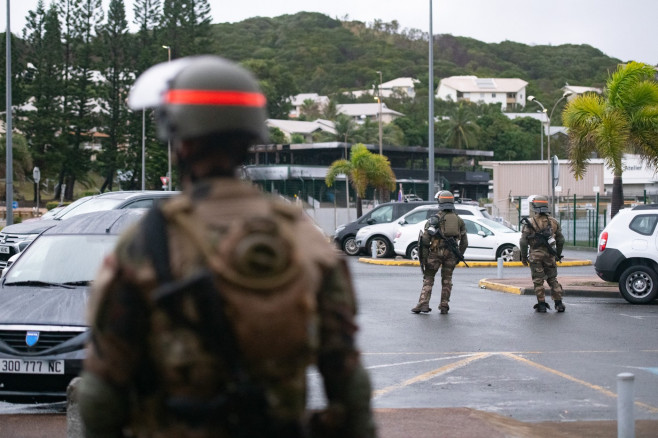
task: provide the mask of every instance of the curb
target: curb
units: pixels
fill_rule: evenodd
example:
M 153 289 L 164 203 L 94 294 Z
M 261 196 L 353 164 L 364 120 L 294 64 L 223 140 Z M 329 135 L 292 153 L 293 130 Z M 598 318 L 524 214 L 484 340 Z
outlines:
M 401 259 L 382 259 L 362 257 L 357 260 L 362 263 L 379 265 L 396 266 L 420 266 L 419 262 L 415 260 Z M 558 267 L 588 266 L 593 264 L 590 260 L 573 260 L 569 261 L 559 262 Z M 467 261 L 469 267 L 497 267 L 497 261 Z M 503 262 L 503 267 L 523 267 L 523 264 L 519 261 L 515 261 L 511 262 Z M 461 262 L 455 267 L 465 267 L 465 263 Z
M 590 297 L 599 298 L 622 297 L 618 290 L 617 291 L 614 287 L 608 288 L 612 290 L 603 290 L 595 288 L 594 289 L 590 288 L 585 289 L 567 285 L 563 285 L 563 289 L 565 297 Z M 535 295 L 534 288 L 531 286 L 513 286 L 497 282 L 491 281 L 487 279 L 481 279 L 478 284 L 481 289 L 486 289 L 519 295 Z M 531 283 L 530 277 L 528 280 Z
M 488 289 L 493 290 L 520 295 L 527 295 L 527 288 L 523 287 L 511 286 L 498 283 L 491 282 L 485 279 L 481 279 L 478 284 L 481 289 Z M 534 295 L 534 290 L 532 292 Z

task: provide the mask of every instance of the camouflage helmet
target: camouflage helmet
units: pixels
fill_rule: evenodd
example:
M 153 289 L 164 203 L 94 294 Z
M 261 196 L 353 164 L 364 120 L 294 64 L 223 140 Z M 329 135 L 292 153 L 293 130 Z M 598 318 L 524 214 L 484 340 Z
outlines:
M 541 195 L 533 195 L 528 198 L 529 203 L 531 207 L 535 213 L 549 213 L 549 206 L 548 197 Z
M 449 191 L 443 190 L 445 191 L 439 191 L 435 196 L 438 202 L 439 206 L 439 210 L 454 210 L 454 195 Z
M 253 75 L 247 70 L 232 62 L 217 56 L 204 55 L 200 56 L 181 58 L 170 63 L 159 64 L 146 71 L 137 80 L 128 99 L 133 109 L 152 106 L 156 108 L 159 137 L 163 139 L 176 139 L 185 140 L 216 134 L 235 132 L 253 136 L 256 141 L 267 141 L 268 131 L 265 124 L 266 116 L 266 99 Z

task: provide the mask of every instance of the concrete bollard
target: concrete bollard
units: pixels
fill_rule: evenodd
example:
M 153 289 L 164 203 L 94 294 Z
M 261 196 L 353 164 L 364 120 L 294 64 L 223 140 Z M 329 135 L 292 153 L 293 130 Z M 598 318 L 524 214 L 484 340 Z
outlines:
M 371 244 L 371 257 L 373 258 L 377 258 L 377 245 L 376 241 L 373 240 Z
M 635 438 L 634 402 L 634 375 L 631 373 L 621 373 L 617 375 L 617 420 L 618 438 Z
M 497 278 L 502 279 L 503 277 L 503 269 L 504 265 L 502 256 L 497 259 Z
M 67 438 L 84 438 L 84 430 L 79 408 L 77 397 L 78 393 L 78 388 L 81 382 L 81 378 L 76 376 L 70 383 L 67 389 Z

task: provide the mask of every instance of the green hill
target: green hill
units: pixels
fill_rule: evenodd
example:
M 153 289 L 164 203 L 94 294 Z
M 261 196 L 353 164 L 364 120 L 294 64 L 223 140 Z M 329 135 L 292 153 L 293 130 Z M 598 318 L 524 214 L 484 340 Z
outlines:
M 427 60 L 428 34 L 418 30 L 400 29 L 395 24 L 376 21 L 370 25 L 356 21 L 340 21 L 319 13 L 302 12 L 273 18 L 256 17 L 237 23 L 212 24 L 212 52 L 242 62 L 274 63 L 280 71 L 290 74 L 298 91 L 328 94 L 350 89 L 368 88 L 378 81 L 377 71 L 382 71 L 385 80 L 406 76 L 415 77 L 426 85 L 428 74 Z M 606 56 L 599 50 L 587 45 L 533 46 L 509 41 L 493 44 L 481 42 L 474 39 L 449 35 L 435 35 L 435 83 L 443 77 L 458 75 L 476 75 L 480 77 L 518 77 L 529 82 L 528 93 L 549 99 L 565 84 L 602 87 L 609 72 L 615 69 L 620 60 Z

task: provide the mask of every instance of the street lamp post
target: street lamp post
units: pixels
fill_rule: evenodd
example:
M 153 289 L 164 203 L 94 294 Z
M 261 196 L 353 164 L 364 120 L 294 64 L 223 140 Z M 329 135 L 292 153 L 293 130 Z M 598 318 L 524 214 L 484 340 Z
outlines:
M 428 201 L 432 201 L 434 194 L 434 125 L 434 82 L 433 59 L 433 23 L 432 19 L 433 15 L 432 0 L 429 0 L 429 48 L 428 61 L 429 69 L 428 92 L 429 98 L 428 121 L 428 195 Z
M 10 5 L 10 0 L 7 0 L 6 5 L 6 97 L 6 187 L 6 225 L 13 225 L 13 162 L 12 139 L 12 110 L 11 51 Z
M 552 115 L 559 102 L 574 93 L 566 91 L 561 98 L 556 101 L 548 115 L 547 124 L 547 152 L 548 174 L 550 194 L 552 215 L 555 215 L 554 197 L 555 189 L 552 160 L 550 149 L 550 145 L 551 135 L 550 128 Z M 537 100 L 534 96 L 528 96 L 527 100 L 537 103 L 541 107 L 543 112 L 546 113 L 546 109 L 542 103 Z M 543 139 L 543 132 L 542 134 L 542 141 Z
M 540 149 L 541 147 L 540 156 L 540 160 L 543 160 L 543 149 L 544 127 L 544 121 L 540 119 Z M 544 107 L 542 103 L 538 101 L 533 95 L 527 97 L 528 102 L 529 101 L 534 102 L 540 106 L 543 114 L 546 114 L 547 112 L 546 108 Z
M 167 173 L 168 179 L 168 190 L 171 191 L 172 189 L 172 181 L 171 160 L 171 141 L 169 138 L 168 143 L 168 175 Z M 167 49 L 168 53 L 168 62 L 171 62 L 171 47 L 167 45 L 163 45 L 162 48 Z
M 379 130 L 379 154 L 383 156 L 382 135 L 383 134 L 382 127 L 382 96 L 381 92 L 382 82 L 382 71 L 378 71 L 380 79 L 380 83 L 378 89 L 379 117 L 378 116 Z
M 553 172 L 554 171 L 550 154 L 550 150 L 551 134 L 550 130 L 551 122 L 552 115 L 557 106 L 559 102 L 565 99 L 573 93 L 569 91 L 566 91 L 561 98 L 557 100 L 552 108 L 547 121 L 548 130 L 547 143 L 547 147 L 548 159 L 550 168 L 551 190 L 551 204 L 552 208 L 553 216 L 555 216 L 555 207 L 554 203 L 555 193 L 555 182 Z

